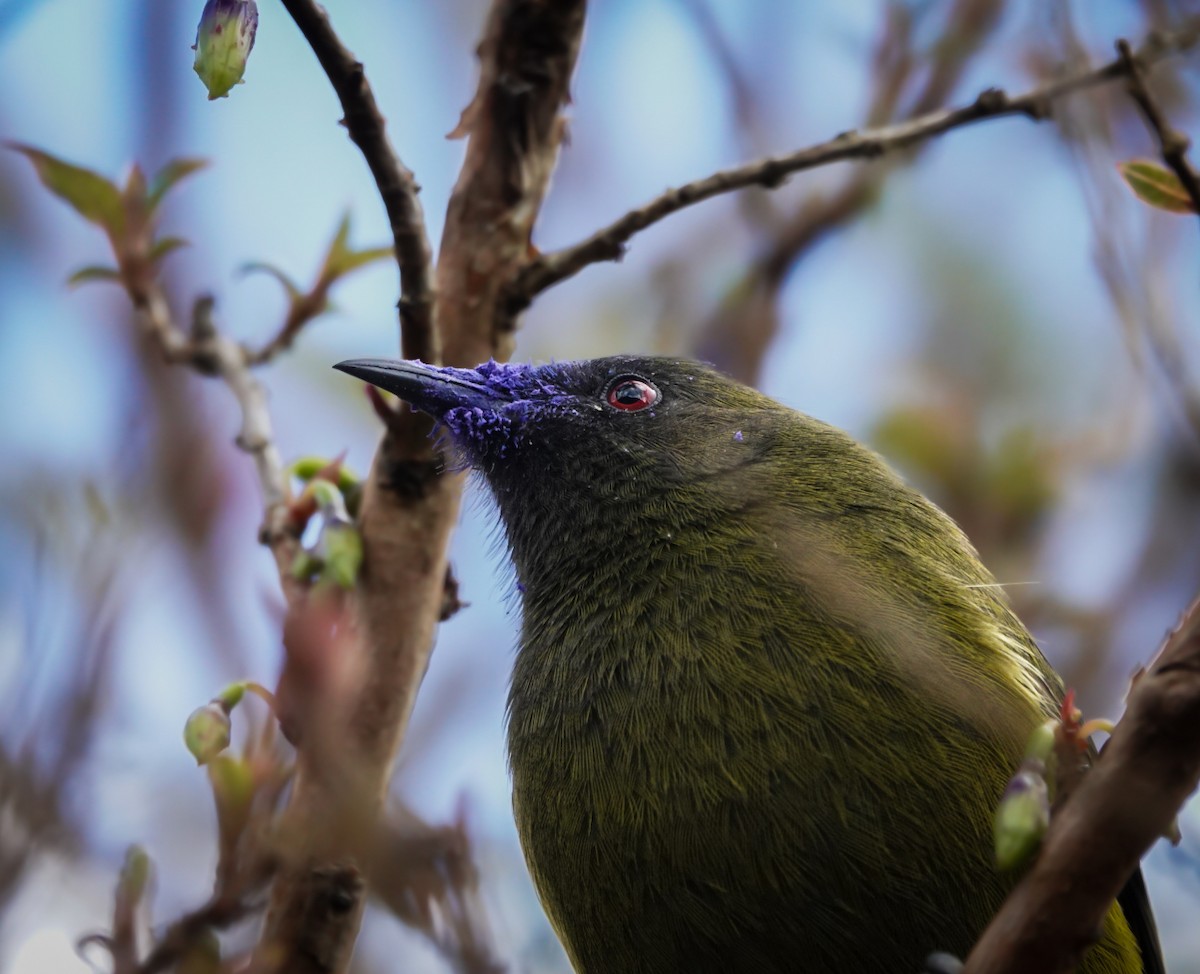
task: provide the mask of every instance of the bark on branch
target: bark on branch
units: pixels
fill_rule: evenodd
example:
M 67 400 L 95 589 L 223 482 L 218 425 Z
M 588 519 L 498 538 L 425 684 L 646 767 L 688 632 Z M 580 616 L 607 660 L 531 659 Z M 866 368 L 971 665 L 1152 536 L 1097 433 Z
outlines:
M 990 924 L 966 962 L 964 974 L 1053 974 L 1072 970 L 1095 939 L 1108 909 L 1146 851 L 1169 829 L 1180 808 L 1200 782 L 1200 598 L 1191 605 L 1147 672 L 1139 678 L 1129 696 L 1126 712 L 1099 759 L 1053 819 L 1036 862 Z

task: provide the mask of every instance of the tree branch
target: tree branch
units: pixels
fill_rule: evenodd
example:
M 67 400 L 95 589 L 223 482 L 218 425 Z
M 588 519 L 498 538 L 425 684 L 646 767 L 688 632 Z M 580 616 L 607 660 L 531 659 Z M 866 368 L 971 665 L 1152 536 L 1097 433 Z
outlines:
M 1187 192 L 1195 211 L 1200 214 L 1200 178 L 1186 156 L 1191 144 L 1189 138 L 1170 126 L 1164 112 L 1150 92 L 1141 65 L 1141 55 L 1135 55 L 1126 39 L 1116 41 L 1116 48 L 1127 77 L 1127 90 L 1139 108 L 1158 140 L 1162 157 L 1167 166 L 1174 172 Z
M 1053 102 L 1071 94 L 1127 75 L 1126 65 L 1119 59 L 1101 67 L 1042 85 L 1017 96 L 1009 96 L 999 89 L 986 89 L 970 105 L 933 112 L 898 124 L 842 133 L 833 139 L 784 155 L 721 171 L 669 191 L 625 215 L 576 245 L 535 258 L 524 267 L 508 294 L 508 311 L 515 314 L 527 306 L 537 294 L 568 278 L 592 263 L 620 259 L 631 236 L 672 214 L 711 197 L 754 185 L 776 188 L 797 172 L 849 159 L 872 158 L 899 151 L 949 131 L 989 119 L 1021 114 L 1037 121 L 1049 116 Z M 1176 31 L 1152 34 L 1138 52 L 1137 59 L 1144 65 L 1193 47 L 1200 38 L 1200 20 L 1192 19 Z
M 430 362 L 440 361 L 439 335 L 435 325 L 432 256 L 414 174 L 405 167 L 386 138 L 384 120 L 365 75 L 363 66 L 339 40 L 324 10 L 312 0 L 281 0 L 317 57 L 341 103 L 344 115 L 343 122 L 350 136 L 362 152 L 374 178 L 390 222 L 401 279 L 401 296 L 398 304 L 403 356 Z
M 1126 712 L 1102 753 L 1070 799 L 1055 813 L 1038 858 L 988 927 L 967 960 L 964 974 L 1058 974 L 1072 969 L 1095 939 L 1107 912 L 1144 853 L 1168 831 L 1178 811 L 1200 782 L 1200 599 L 1196 599 L 1165 642 L 1152 666 L 1137 680 L 1129 696 Z
M 551 5 L 530 0 L 497 0 L 491 9 L 480 46 L 480 80 L 474 97 L 463 113 L 453 137 L 468 137 L 467 154 L 449 204 L 438 264 L 438 286 L 443 299 L 439 309 L 448 365 L 473 365 L 492 356 L 503 360 L 510 354 L 513 319 L 502 296 L 528 258 L 532 228 L 549 182 L 567 126 L 558 112 L 569 99 L 569 83 L 578 51 L 586 5 L 584 0 L 569 0 Z
M 213 298 L 204 295 L 195 302 L 190 337 L 175 321 L 164 293 L 157 282 L 145 284 L 134 282 L 128 288 L 142 334 L 157 347 L 168 362 L 184 365 L 203 375 L 222 378 L 241 408 L 242 427 L 236 439 L 236 444 L 253 458 L 263 498 L 264 516 L 259 538 L 272 551 L 289 604 L 298 597 L 299 591 L 289 573 L 299 541 L 289 515 L 290 494 L 286 470 L 274 439 L 265 390 L 252 373 L 249 353 L 245 347 L 220 333 L 212 322 Z
M 767 244 L 729 294 L 738 297 L 720 301 L 701 330 L 695 349 L 697 356 L 749 385 L 758 384 L 763 359 L 779 328 L 778 293 L 787 275 L 806 252 L 835 230 L 862 214 L 879 196 L 886 178 L 902 164 L 913 163 L 927 143 L 920 144 L 907 154 L 891 156 L 891 165 L 858 166 L 840 188 L 831 193 L 814 192 L 785 220 L 771 227 Z M 958 0 L 949 11 L 939 38 L 930 45 L 931 62 L 916 93 L 901 107 L 910 80 L 916 69 L 911 47 L 911 13 L 906 6 L 891 5 L 873 57 L 873 95 L 863 124 L 873 128 L 897 117 L 913 120 L 945 102 L 967 65 L 993 31 L 1003 9 L 1003 0 Z

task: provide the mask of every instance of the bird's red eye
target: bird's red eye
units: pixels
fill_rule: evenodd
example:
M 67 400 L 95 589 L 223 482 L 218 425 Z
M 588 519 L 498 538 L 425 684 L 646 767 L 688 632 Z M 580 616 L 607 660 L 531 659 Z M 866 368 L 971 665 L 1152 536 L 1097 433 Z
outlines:
M 654 404 L 659 399 L 659 392 L 653 385 L 637 377 L 626 376 L 617 379 L 609 387 L 607 394 L 607 402 L 614 408 L 627 411 L 635 411 L 644 409 Z

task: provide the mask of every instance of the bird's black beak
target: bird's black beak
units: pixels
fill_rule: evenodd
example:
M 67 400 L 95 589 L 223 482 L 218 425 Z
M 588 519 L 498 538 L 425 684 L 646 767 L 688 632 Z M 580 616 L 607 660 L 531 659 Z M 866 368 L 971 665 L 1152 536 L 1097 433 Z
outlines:
M 430 366 L 418 361 L 396 360 L 374 358 L 348 360 L 335 364 L 335 368 L 394 394 L 411 404 L 414 408 L 440 419 L 450 409 L 466 406 L 488 409 L 497 408 L 510 400 L 493 389 L 476 370 Z

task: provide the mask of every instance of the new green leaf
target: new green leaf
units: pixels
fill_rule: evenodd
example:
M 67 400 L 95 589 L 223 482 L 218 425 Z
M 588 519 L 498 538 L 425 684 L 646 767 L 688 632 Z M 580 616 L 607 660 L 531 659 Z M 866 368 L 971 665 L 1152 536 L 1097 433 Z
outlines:
M 1142 160 L 1136 160 L 1118 164 L 1118 171 L 1137 197 L 1149 206 L 1170 212 L 1183 214 L 1196 213 L 1195 208 L 1187 191 L 1174 173 L 1153 162 Z
M 23 144 L 7 142 L 8 147 L 26 156 L 33 164 L 39 178 L 44 185 L 86 219 L 106 229 L 111 237 L 119 236 L 124 222 L 124 217 L 121 192 L 114 183 L 92 170 L 74 165 L 42 151 Z

